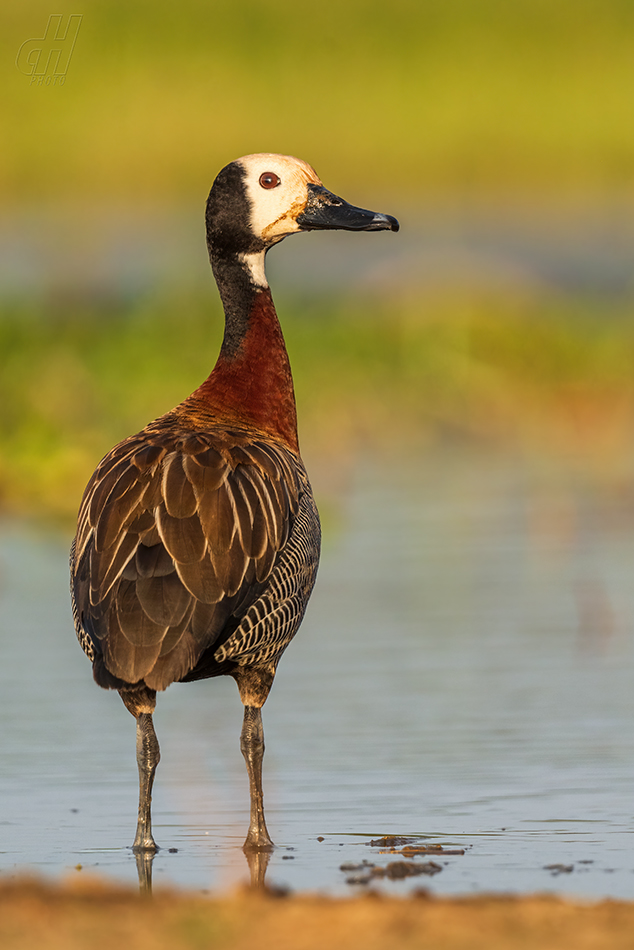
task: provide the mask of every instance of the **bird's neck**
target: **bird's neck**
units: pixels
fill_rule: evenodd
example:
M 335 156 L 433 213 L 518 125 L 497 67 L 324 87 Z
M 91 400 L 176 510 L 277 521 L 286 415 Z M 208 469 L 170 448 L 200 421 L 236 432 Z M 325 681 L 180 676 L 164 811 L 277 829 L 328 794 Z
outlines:
M 285 343 L 270 291 L 264 275 L 264 253 L 225 260 L 212 256 L 212 265 L 225 312 L 225 332 L 218 360 L 210 375 L 186 402 L 190 407 L 211 411 L 215 420 L 230 425 L 248 426 L 282 441 L 294 451 L 298 452 L 296 405 L 291 370 Z

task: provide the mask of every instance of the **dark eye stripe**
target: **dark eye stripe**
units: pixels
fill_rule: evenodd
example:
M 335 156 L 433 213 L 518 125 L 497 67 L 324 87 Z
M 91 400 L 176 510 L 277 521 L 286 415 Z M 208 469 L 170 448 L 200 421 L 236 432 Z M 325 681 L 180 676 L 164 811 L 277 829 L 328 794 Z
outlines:
M 270 172 L 264 172 L 260 177 L 259 182 L 261 186 L 266 189 L 271 189 L 277 187 L 281 182 L 279 177 L 276 173 Z

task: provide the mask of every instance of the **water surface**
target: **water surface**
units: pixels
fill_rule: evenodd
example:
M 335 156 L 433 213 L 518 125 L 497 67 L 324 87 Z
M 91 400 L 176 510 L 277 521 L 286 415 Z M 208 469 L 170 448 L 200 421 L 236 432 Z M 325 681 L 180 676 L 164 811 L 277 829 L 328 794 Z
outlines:
M 594 480 L 544 464 L 457 452 L 410 461 L 360 461 L 335 525 L 327 531 L 318 584 L 300 633 L 284 657 L 264 712 L 266 805 L 269 829 L 278 847 L 269 864 L 268 881 L 294 889 L 352 893 L 341 864 L 386 863 L 403 858 L 367 844 L 382 835 L 401 835 L 466 853 L 433 858 L 443 870 L 433 876 L 370 885 L 393 894 L 424 885 L 436 893 L 553 891 L 592 897 L 633 897 L 634 719 L 634 530 L 631 494 L 620 481 Z M 75 641 L 67 596 L 67 540 L 7 521 L 0 532 L 0 873 L 28 867 L 49 875 L 95 871 L 123 880 L 137 879 L 131 849 L 136 815 L 135 727 L 118 696 L 95 687 L 88 662 Z M 154 863 L 154 880 L 205 890 L 221 890 L 248 877 L 241 846 L 248 822 L 248 786 L 238 746 L 242 709 L 233 680 L 224 679 L 170 687 L 159 699 L 155 720 L 162 752 L 154 794 L 155 837 L 162 848 Z

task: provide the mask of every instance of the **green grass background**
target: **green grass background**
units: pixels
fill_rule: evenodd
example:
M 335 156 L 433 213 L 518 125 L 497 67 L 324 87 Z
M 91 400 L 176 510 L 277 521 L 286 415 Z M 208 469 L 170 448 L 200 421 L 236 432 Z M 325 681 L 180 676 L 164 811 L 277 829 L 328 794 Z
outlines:
M 494 450 L 553 455 L 584 466 L 608 471 L 629 455 L 634 421 L 634 325 L 628 308 L 618 305 L 598 310 L 579 300 L 441 299 L 423 316 L 410 303 L 373 305 L 360 299 L 313 301 L 312 307 L 283 299 L 285 331 L 296 382 L 302 447 L 322 491 L 337 490 L 340 476 L 360 453 L 383 453 L 391 465 L 448 444 L 477 445 Z M 17 308 L 0 322 L 3 369 L 0 379 L 0 496 L 6 510 L 50 515 L 71 524 L 87 477 L 107 449 L 183 399 L 211 369 L 220 339 L 221 312 L 204 297 L 154 299 L 104 319 L 102 313 L 49 314 Z
M 341 0 L 310 5 L 284 0 L 181 0 L 180 4 L 145 0 L 85 0 L 79 7 L 53 8 L 42 0 L 8 6 L 1 15 L 0 199 L 7 211 L 37 216 L 39 208 L 85 210 L 85 227 L 99 229 L 99 207 L 201 206 L 215 173 L 226 161 L 255 150 L 295 153 L 308 160 L 335 191 L 391 211 L 390 200 L 414 213 L 429 204 L 538 206 L 562 215 L 569 209 L 629 208 L 634 198 L 634 5 L 628 0 Z M 629 452 L 634 414 L 632 386 L 634 343 L 631 303 L 479 288 L 441 291 L 423 301 L 411 290 L 372 301 L 363 297 L 294 299 L 276 291 L 296 378 L 304 451 L 327 471 L 359 451 L 416 452 L 456 440 L 536 452 L 559 453 L 605 464 Z M 85 481 L 98 458 L 116 441 L 184 398 L 212 366 L 221 334 L 221 317 L 213 292 L 164 288 L 105 310 L 97 301 L 61 302 L 36 293 L 0 302 L 0 505 L 7 511 L 53 516 L 70 523 Z M 83 22 L 64 86 L 34 88 L 14 63 L 22 41 L 42 34 L 50 12 L 83 13 Z
M 83 21 L 65 84 L 60 88 L 34 88 L 15 66 L 16 51 L 25 39 L 42 35 L 51 7 L 48 0 L 32 0 L 5 8 L 0 33 L 0 59 L 4 63 L 0 192 L 9 201 L 124 195 L 135 198 L 179 195 L 199 199 L 219 165 L 249 151 L 282 151 L 307 157 L 324 177 L 376 194 L 376 188 L 409 193 L 413 201 L 428 194 L 525 189 L 587 198 L 623 189 L 631 192 L 633 180 L 634 5 L 628 0 L 327 0 L 313 6 L 290 0 L 180 0 L 90 0 L 52 12 L 83 12 Z

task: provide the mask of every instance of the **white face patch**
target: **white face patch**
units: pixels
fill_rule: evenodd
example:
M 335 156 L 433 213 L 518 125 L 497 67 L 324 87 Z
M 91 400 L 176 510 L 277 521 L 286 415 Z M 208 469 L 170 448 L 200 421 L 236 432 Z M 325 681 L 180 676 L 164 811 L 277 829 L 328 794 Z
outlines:
M 308 195 L 307 187 L 309 183 L 321 185 L 322 183 L 310 165 L 297 158 L 269 153 L 260 153 L 243 157 L 237 161 L 245 169 L 245 189 L 251 208 L 251 229 L 254 235 L 269 243 L 274 243 L 299 230 L 296 219 L 305 207 Z M 261 176 L 268 172 L 279 177 L 279 184 L 271 188 L 265 188 L 260 183 Z

